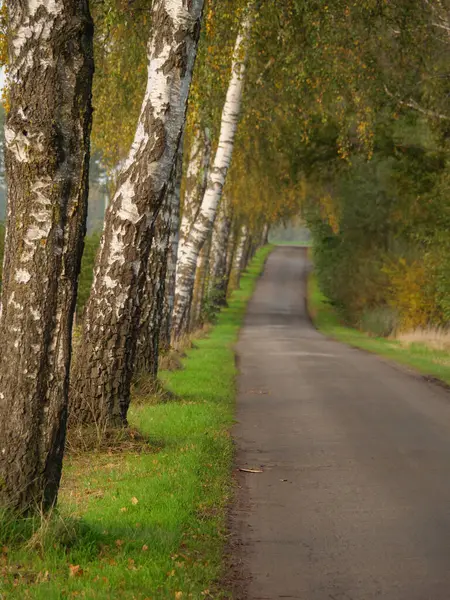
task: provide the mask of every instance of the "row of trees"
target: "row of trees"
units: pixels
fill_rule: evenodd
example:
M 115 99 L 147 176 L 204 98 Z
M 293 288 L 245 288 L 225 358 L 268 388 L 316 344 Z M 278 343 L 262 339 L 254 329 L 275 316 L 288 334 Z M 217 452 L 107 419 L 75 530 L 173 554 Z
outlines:
M 267 241 L 268 225 L 280 217 L 274 204 L 243 210 L 230 184 L 223 193 L 236 144 L 249 56 L 257 57 L 256 31 L 260 21 L 260 2 L 233 0 L 226 8 L 213 1 L 158 0 L 89 2 L 85 0 L 27 0 L 5 3 L 4 23 L 8 51 L 5 142 L 8 195 L 0 321 L 0 506 L 19 512 L 51 507 L 56 501 L 61 473 L 67 423 L 73 421 L 105 427 L 126 427 L 132 377 L 140 369 L 156 377 L 159 348 L 166 350 L 197 325 L 206 293 L 223 305 L 232 271 L 238 275 L 257 246 Z M 97 114 L 91 139 L 111 177 L 113 190 L 94 267 L 92 289 L 83 309 L 80 340 L 72 361 L 73 322 L 86 225 L 93 99 Z M 94 80 L 94 56 L 99 72 Z
M 377 0 L 322 2 L 259 0 L 51 0 L 6 1 L 4 19 L 8 52 L 7 122 L 5 131 L 8 208 L 0 319 L 0 504 L 19 511 L 54 505 L 60 479 L 67 419 L 116 427 L 126 426 L 132 376 L 140 369 L 156 377 L 159 351 L 168 349 L 194 327 L 206 302 L 218 307 L 226 301 L 227 289 L 256 247 L 267 239 L 268 228 L 297 215 L 301 204 L 315 238 L 320 280 L 332 299 L 350 315 L 394 300 L 369 301 L 365 294 L 354 309 L 358 285 L 344 298 L 351 269 L 379 255 L 397 256 L 410 265 L 402 248 L 414 246 L 418 256 L 444 245 L 433 220 L 443 207 L 438 198 L 445 197 L 447 52 L 449 24 L 444 0 L 400 0 L 394 4 Z M 72 329 L 86 220 L 90 139 L 111 179 L 111 198 L 93 271 L 93 284 L 82 313 L 80 341 L 72 361 Z M 387 273 L 384 263 L 358 280 L 379 289 L 376 277 Z M 418 235 L 417 225 L 426 212 L 430 237 Z M 434 203 L 428 201 L 432 171 Z

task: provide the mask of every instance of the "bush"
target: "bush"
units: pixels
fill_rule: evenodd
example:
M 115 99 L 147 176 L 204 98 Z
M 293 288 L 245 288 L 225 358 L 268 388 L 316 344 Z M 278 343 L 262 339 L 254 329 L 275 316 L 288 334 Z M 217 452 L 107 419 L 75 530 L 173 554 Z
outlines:
M 360 321 L 360 328 L 371 335 L 378 337 L 387 337 L 394 334 L 397 330 L 398 326 L 398 312 L 387 306 L 370 309 L 365 309 L 362 313 Z
M 355 157 L 346 166 L 340 166 L 307 202 L 305 216 L 313 236 L 314 257 L 319 288 L 338 310 L 347 324 L 363 328 L 373 334 L 382 336 L 418 328 L 447 326 L 450 321 L 450 244 L 447 237 L 450 226 L 450 168 L 443 159 L 438 141 L 433 142 L 433 135 L 430 131 L 427 144 L 423 143 L 417 123 L 408 128 L 400 121 L 397 130 L 378 135 L 375 155 L 368 161 Z

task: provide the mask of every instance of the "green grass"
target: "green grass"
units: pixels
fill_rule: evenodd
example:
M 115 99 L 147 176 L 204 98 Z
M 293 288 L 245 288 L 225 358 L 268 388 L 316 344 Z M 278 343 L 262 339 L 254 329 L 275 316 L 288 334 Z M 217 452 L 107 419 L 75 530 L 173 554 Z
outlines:
M 78 598 L 105 600 L 183 598 L 228 598 L 227 590 L 220 590 L 217 583 L 223 573 L 223 557 L 226 535 L 226 512 L 231 492 L 231 472 L 233 449 L 230 433 L 234 412 L 236 368 L 233 347 L 249 300 L 270 248 L 266 247 L 259 251 L 241 281 L 241 289 L 234 293 L 228 307 L 219 315 L 217 324 L 206 338 L 196 341 L 196 347 L 189 351 L 182 370 L 162 373 L 163 382 L 180 399 L 156 405 L 140 404 L 131 410 L 130 421 L 150 443 L 146 452 L 131 451 L 109 452 L 68 457 L 66 461 L 58 511 L 39 529 L 36 522 L 0 522 L 0 594 L 0 598 L 11 600 L 29 598 L 47 600 Z
M 304 241 L 298 240 L 285 241 L 281 240 L 282 241 L 276 240 L 271 240 L 271 244 L 275 245 L 276 246 L 291 246 L 308 247 L 312 245 L 311 241 L 305 240 Z
M 363 349 L 380 355 L 412 368 L 423 374 L 440 379 L 450 385 L 450 354 L 444 351 L 432 349 L 422 344 L 415 344 L 406 345 L 393 339 L 373 337 L 363 332 L 344 325 L 332 305 L 319 289 L 315 275 L 311 273 L 308 284 L 308 303 L 311 316 L 318 329 L 326 335 L 351 346 Z

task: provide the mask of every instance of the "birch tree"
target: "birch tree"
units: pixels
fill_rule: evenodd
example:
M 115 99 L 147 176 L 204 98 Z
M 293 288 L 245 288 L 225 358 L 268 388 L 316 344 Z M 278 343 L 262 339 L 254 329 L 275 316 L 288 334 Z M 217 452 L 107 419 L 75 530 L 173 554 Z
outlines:
M 201 201 L 205 192 L 208 180 L 211 156 L 211 142 L 209 129 L 205 127 L 204 129 L 197 127 L 194 132 L 184 186 L 185 190 L 183 201 L 182 214 L 179 237 L 180 237 L 178 252 L 182 248 L 188 239 L 192 228 L 198 216 L 199 211 L 201 207 Z
M 137 371 L 149 374 L 156 378 L 158 367 L 160 337 L 163 348 L 168 349 L 167 334 L 164 330 L 170 327 L 170 321 L 173 304 L 166 304 L 166 285 L 172 285 L 173 273 L 172 256 L 177 247 L 180 203 L 180 190 L 182 166 L 182 141 L 177 156 L 174 173 L 169 184 L 168 192 L 154 224 L 153 241 L 149 257 L 145 292 L 142 299 L 135 365 Z M 167 302 L 172 302 L 168 297 Z
M 176 168 L 171 195 L 171 212 L 169 242 L 165 279 L 164 294 L 164 303 L 162 309 L 161 323 L 159 335 L 159 347 L 162 353 L 167 352 L 170 348 L 170 330 L 171 330 L 175 291 L 176 266 L 179 240 L 180 214 L 180 205 L 183 164 L 183 144 L 181 141 L 177 157 Z
M 136 353 L 135 366 L 135 371 L 146 373 L 156 377 L 158 367 L 159 337 L 165 294 L 165 284 L 171 227 L 171 211 L 170 198 L 172 194 L 170 189 L 154 224 L 153 239 L 149 256 L 145 288 L 142 298 Z
M 5 130 L 8 189 L 8 216 L 0 314 L 0 505 L 20 512 L 43 506 L 45 510 L 55 503 L 60 480 L 65 438 L 72 325 L 86 222 L 93 59 L 92 44 L 93 28 L 87 0 L 15 0 L 7 3 L 9 55 L 9 111 Z
M 221 202 L 218 217 L 215 224 L 212 238 L 210 264 L 209 295 L 217 307 L 222 306 L 226 304 L 227 287 L 227 256 L 229 249 L 228 241 L 231 234 L 232 220 L 229 213 L 229 205 L 226 195 L 224 195 Z
M 231 161 L 236 133 L 241 109 L 249 42 L 254 15 L 254 5 L 252 1 L 244 12 L 236 41 L 233 56 L 231 71 L 231 76 L 222 115 L 219 141 L 213 164 L 209 173 L 207 185 L 198 214 L 188 234 L 179 246 L 172 334 L 174 339 L 180 337 L 187 330 L 189 323 L 189 308 L 192 297 L 198 256 L 214 224 L 216 214 Z
M 208 236 L 208 238 L 205 242 L 199 255 L 196 270 L 196 275 L 193 293 L 192 304 L 190 312 L 190 321 L 189 330 L 193 331 L 203 324 L 203 313 L 205 298 L 206 286 L 208 277 L 211 243 L 211 236 Z
M 249 237 L 249 233 L 247 225 L 243 225 L 240 227 L 238 241 L 233 259 L 232 268 L 231 279 L 233 288 L 239 287 L 239 283 L 240 277 L 242 271 L 245 266 L 245 258 L 246 248 L 248 241 Z
M 133 372 L 142 301 L 155 220 L 163 202 L 172 172 L 185 119 L 186 107 L 198 42 L 204 0 L 155 0 L 152 9 L 152 26 L 148 46 L 148 71 L 147 86 L 135 137 L 128 157 L 118 177 L 117 188 L 107 213 L 100 251 L 97 258 L 92 292 L 86 308 L 83 332 L 83 353 L 76 365 L 71 406 L 74 418 L 83 421 L 95 420 L 115 426 L 125 425 L 130 398 L 130 386 Z

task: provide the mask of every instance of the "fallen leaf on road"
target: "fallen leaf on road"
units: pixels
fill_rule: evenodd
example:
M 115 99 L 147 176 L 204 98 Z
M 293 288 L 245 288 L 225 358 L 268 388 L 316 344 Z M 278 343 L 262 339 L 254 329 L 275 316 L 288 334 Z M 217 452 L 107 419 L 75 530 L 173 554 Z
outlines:
M 258 469 L 253 469 L 243 468 L 239 468 L 239 471 L 243 472 L 252 473 L 262 473 L 263 471 L 264 470 Z

